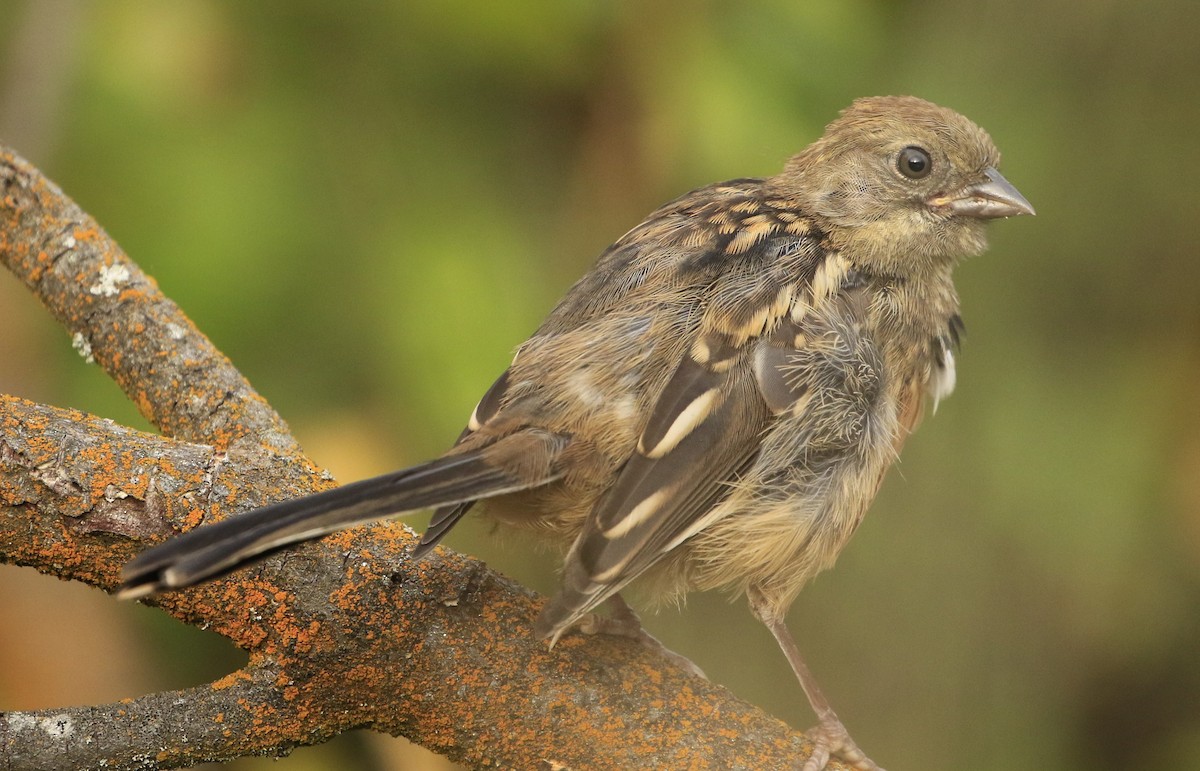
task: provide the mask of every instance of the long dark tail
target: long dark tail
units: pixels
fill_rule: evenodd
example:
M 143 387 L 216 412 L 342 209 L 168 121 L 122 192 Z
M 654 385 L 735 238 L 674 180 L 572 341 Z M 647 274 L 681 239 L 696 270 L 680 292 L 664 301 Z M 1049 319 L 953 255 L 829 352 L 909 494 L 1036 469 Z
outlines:
M 119 597 L 125 599 L 141 597 L 165 589 L 185 587 L 232 570 L 282 547 L 399 513 L 460 504 L 545 484 L 556 478 L 547 462 L 544 476 L 522 478 L 496 463 L 496 451 L 502 442 L 479 451 L 447 456 L 404 470 L 347 485 L 321 493 L 260 508 L 190 531 L 140 554 L 123 568 Z

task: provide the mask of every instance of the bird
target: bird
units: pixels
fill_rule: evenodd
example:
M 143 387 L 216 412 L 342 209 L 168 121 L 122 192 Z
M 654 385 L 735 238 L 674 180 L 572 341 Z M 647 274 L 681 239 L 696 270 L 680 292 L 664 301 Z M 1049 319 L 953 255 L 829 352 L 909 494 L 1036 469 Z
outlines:
M 122 570 L 121 597 L 135 598 L 188 586 L 231 571 L 285 546 L 386 517 L 429 508 L 435 513 L 412 556 L 425 556 L 478 503 L 492 519 L 557 544 L 564 553 L 559 590 L 541 609 L 532 631 L 552 644 L 571 629 L 624 633 L 637 621 L 618 593 L 635 580 L 657 598 L 677 598 L 690 591 L 725 590 L 747 598 L 751 611 L 774 635 L 818 719 L 804 771 L 819 771 L 834 755 L 860 769 L 879 769 L 852 739 L 811 673 L 785 623 L 785 614 L 802 587 L 833 563 L 859 525 L 910 432 L 955 386 L 956 358 L 964 328 L 952 273 L 961 260 L 984 252 L 988 221 L 1036 212 L 998 170 L 1000 153 L 985 130 L 953 110 L 910 95 L 858 98 L 773 177 L 735 179 L 692 190 L 657 209 L 601 253 L 593 267 L 570 288 L 479 401 L 457 441 L 440 457 L 407 469 L 239 514 L 183 533 L 134 557 Z

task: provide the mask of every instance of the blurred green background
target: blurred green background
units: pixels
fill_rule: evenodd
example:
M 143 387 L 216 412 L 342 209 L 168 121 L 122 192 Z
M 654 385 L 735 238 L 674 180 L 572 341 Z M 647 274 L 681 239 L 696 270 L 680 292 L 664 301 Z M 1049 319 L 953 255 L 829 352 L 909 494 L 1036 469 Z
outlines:
M 892 769 L 1200 768 L 1200 320 L 1200 154 L 1197 150 L 1200 4 L 1187 0 L 1134 4 L 1095 0 L 654 2 L 409 0 L 403 3 L 10 1 L 0 5 L 0 137 L 38 165 L 103 225 L 271 400 L 315 459 L 348 481 L 423 459 L 445 448 L 512 351 L 602 249 L 662 201 L 717 179 L 773 173 L 856 96 L 910 92 L 958 109 L 987 128 L 1005 154 L 1004 173 L 1037 207 L 1038 217 L 994 224 L 991 251 L 958 271 L 968 333 L 956 393 L 920 430 L 838 567 L 802 593 L 789 620 L 813 668 L 861 746 Z M 206 681 L 241 660 L 222 640 L 94 591 L 5 566 L 0 580 L 0 711 L 102 702 Z M 742 604 L 701 594 L 647 619 L 650 628 L 721 683 L 801 729 L 813 721 L 782 657 Z M 0 390 L 145 426 L 131 406 L 12 278 L 0 274 Z M 450 768 L 399 740 L 360 733 L 294 752 L 285 768 Z M 544 591 L 554 587 L 553 565 L 473 521 L 449 542 Z M 277 768 L 264 760 L 244 760 L 237 769 Z

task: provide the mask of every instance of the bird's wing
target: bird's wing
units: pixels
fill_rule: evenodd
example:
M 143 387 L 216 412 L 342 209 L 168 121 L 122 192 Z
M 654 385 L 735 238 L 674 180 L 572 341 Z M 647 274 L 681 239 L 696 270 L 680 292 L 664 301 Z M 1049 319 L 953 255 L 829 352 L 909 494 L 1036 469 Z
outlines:
M 665 555 L 713 507 L 756 454 L 759 434 L 765 427 L 769 413 L 761 397 L 748 384 L 744 364 L 735 371 L 715 371 L 689 357 L 682 361 L 661 395 L 636 450 L 590 516 L 565 561 L 562 589 L 542 613 L 537 631 L 555 637 Z
M 787 326 L 791 313 L 818 294 L 836 292 L 847 270 L 834 254 L 826 260 L 813 239 L 783 233 L 784 224 L 774 217 L 757 229 L 757 239 L 745 234 L 757 225 L 755 210 L 748 205 L 715 254 L 713 248 L 696 254 L 683 269 L 711 271 L 720 268 L 709 288 L 698 333 L 657 398 L 635 450 L 610 489 L 595 506 L 566 559 L 562 590 L 545 608 L 538 623 L 538 633 L 553 639 L 684 541 L 710 524 L 716 506 L 755 459 L 762 437 L 775 417 L 802 396 L 803 385 L 780 366 L 763 365 L 758 351 L 769 344 L 783 351 L 797 339 Z

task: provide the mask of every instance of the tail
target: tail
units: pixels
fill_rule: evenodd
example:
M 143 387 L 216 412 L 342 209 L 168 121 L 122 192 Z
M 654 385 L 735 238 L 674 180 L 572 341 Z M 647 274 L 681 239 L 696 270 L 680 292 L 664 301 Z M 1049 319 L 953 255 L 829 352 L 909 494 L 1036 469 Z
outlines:
M 481 450 L 443 457 L 418 466 L 309 496 L 256 509 L 188 532 L 140 554 L 123 568 L 118 598 L 131 600 L 166 589 L 182 588 L 228 572 L 286 546 L 399 513 L 460 504 L 546 484 L 558 478 L 553 462 L 562 440 L 547 433 L 544 461 L 531 475 L 529 462 L 517 474 L 512 463 L 503 462 L 516 450 L 529 451 L 528 434 L 520 442 L 515 434 Z

